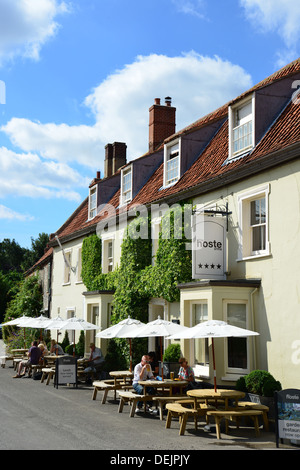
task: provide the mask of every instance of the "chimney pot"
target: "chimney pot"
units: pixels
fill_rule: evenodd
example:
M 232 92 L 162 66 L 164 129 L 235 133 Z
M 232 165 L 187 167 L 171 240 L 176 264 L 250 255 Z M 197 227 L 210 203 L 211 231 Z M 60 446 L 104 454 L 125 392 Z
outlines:
M 156 149 L 162 144 L 164 140 L 170 136 L 175 133 L 176 123 L 176 108 L 171 106 L 171 98 L 166 96 L 165 100 L 165 104 L 161 106 L 156 106 L 161 103 L 159 97 L 154 100 L 155 104 L 150 107 L 149 112 L 149 151 L 152 152 Z
M 100 179 L 101 177 L 101 172 L 99 171 L 97 171 L 97 179 Z

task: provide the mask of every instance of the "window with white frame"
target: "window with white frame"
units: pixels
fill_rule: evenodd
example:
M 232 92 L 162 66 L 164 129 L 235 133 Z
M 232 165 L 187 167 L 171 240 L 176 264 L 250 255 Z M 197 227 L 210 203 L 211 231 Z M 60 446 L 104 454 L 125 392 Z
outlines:
M 97 213 L 97 186 L 90 188 L 89 199 L 89 219 L 91 219 L 95 217 Z
M 239 216 L 240 238 L 240 247 L 239 258 L 244 258 L 257 256 L 268 255 L 270 251 L 268 228 L 268 203 L 269 184 L 240 195 L 238 199 L 239 205 Z
M 250 97 L 252 98 L 237 105 L 235 105 L 229 108 L 229 158 L 233 158 L 239 156 L 248 151 L 253 147 L 254 143 L 254 97 Z
M 102 267 L 102 271 L 103 273 L 107 273 L 113 271 L 114 265 L 114 240 L 112 239 L 106 239 L 108 240 L 103 240 L 103 252 Z
M 82 270 L 82 248 L 81 246 L 78 250 L 78 255 L 77 272 L 77 282 L 81 282 L 82 280 L 81 274 Z
M 250 217 L 251 239 L 252 253 L 255 254 L 265 251 L 266 247 L 266 200 L 264 196 L 250 201 Z
M 170 144 L 165 146 L 164 159 L 164 186 L 168 186 L 173 184 L 177 182 L 180 176 L 180 139 L 175 143 Z
M 70 284 L 71 280 L 71 251 L 67 251 L 64 255 L 64 276 L 63 283 L 66 284 Z
M 209 364 L 209 352 L 208 339 L 207 338 L 203 339 L 194 339 L 194 363 L 199 364 L 204 366 Z M 208 320 L 208 305 L 206 301 L 201 302 L 192 304 L 192 324 L 193 326 Z
M 231 337 L 227 339 L 227 343 L 226 347 L 227 351 L 227 368 L 228 372 L 235 373 L 246 372 L 249 368 L 249 357 L 248 346 L 249 340 L 245 337 Z M 248 329 L 247 322 L 247 302 L 239 301 L 225 301 L 225 314 L 227 318 L 227 323 L 234 326 L 245 329 Z
M 121 205 L 127 203 L 132 200 L 132 166 L 131 166 L 124 169 L 122 170 L 121 183 Z

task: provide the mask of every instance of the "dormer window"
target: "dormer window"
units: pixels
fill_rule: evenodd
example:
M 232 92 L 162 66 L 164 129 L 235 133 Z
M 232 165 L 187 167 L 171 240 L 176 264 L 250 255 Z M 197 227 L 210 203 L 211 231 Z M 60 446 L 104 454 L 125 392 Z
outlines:
M 229 159 L 241 156 L 252 148 L 254 144 L 254 96 L 246 101 L 233 106 L 229 108 Z
M 91 219 L 95 217 L 97 213 L 97 186 L 90 188 L 89 199 L 89 219 Z
M 122 170 L 121 183 L 121 205 L 125 204 L 131 201 L 132 199 L 132 166 L 130 166 Z
M 177 182 L 180 177 L 180 142 L 179 140 L 176 142 L 165 146 L 164 159 L 164 185 L 165 187 L 173 184 Z

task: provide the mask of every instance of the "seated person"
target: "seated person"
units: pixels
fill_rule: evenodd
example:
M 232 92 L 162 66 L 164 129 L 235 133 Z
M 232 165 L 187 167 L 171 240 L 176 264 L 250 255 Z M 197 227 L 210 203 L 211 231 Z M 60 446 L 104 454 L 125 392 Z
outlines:
M 28 351 L 27 356 L 28 354 L 28 361 L 21 361 L 19 364 L 17 374 L 12 378 L 19 378 L 25 376 L 26 370 L 26 369 L 32 365 L 38 365 L 41 357 L 41 350 L 38 346 L 38 341 L 34 341 L 33 340 L 32 345 Z M 22 368 L 25 368 L 25 370 L 22 374 Z
M 156 377 L 159 373 L 159 362 L 157 361 L 156 354 L 154 351 L 152 351 L 148 353 L 149 358 L 152 371 L 153 371 L 153 375 Z
M 64 352 L 61 346 L 53 339 L 52 341 L 51 339 L 51 343 L 50 354 L 53 355 L 64 355 Z
M 197 384 L 195 381 L 194 373 L 193 369 L 189 366 L 187 361 L 186 358 L 182 357 L 179 359 L 180 367 L 178 374 L 178 377 L 182 380 L 186 380 L 188 383 L 186 388 L 185 386 L 185 391 L 192 389 L 197 388 Z
M 43 342 L 40 342 L 38 346 L 39 347 L 41 351 L 41 355 L 40 362 L 45 362 L 45 361 L 44 357 L 49 354 L 48 350 L 46 346 Z
M 150 379 L 154 380 L 155 378 L 152 371 L 150 364 L 150 359 L 148 355 L 144 355 L 142 358 L 140 363 L 135 366 L 134 371 L 134 376 L 132 385 L 134 389 L 138 394 L 142 395 L 144 392 L 143 386 L 138 383 L 140 381 Z M 156 394 L 153 387 L 147 387 L 146 390 L 147 394 L 152 395 Z M 142 409 L 143 402 L 139 401 L 137 404 L 136 412 L 140 412 Z M 147 402 L 147 406 L 149 411 L 151 411 L 150 407 L 152 402 Z
M 93 376 L 93 375 L 101 370 L 105 359 L 100 348 L 96 347 L 94 343 L 90 343 L 90 356 L 88 360 L 88 367 L 84 369 L 84 372 L 88 374 Z

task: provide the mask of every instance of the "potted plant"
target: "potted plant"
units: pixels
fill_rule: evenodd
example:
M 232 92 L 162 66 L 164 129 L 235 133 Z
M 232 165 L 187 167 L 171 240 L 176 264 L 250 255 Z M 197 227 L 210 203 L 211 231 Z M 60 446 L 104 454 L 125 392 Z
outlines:
M 242 391 L 246 393 L 245 400 L 268 406 L 269 408 L 269 418 L 274 419 L 274 392 L 282 389 L 281 383 L 274 378 L 269 372 L 262 370 L 255 370 L 245 376 L 240 377 L 236 383 L 236 389 Z
M 174 376 L 177 376 L 180 367 L 179 362 L 178 362 L 181 356 L 180 344 L 171 343 L 166 349 L 163 356 L 163 361 L 164 365 L 168 370 L 168 378 L 170 373 L 170 372 L 174 372 Z

